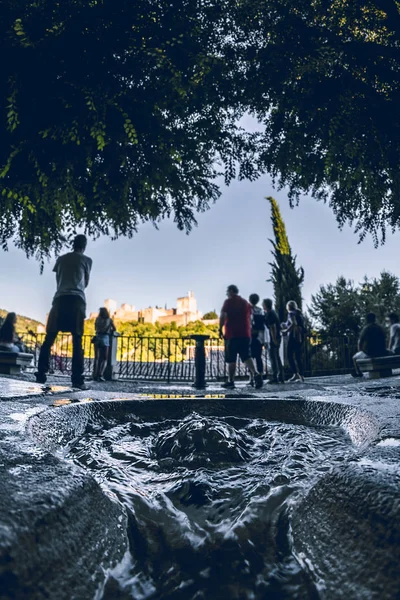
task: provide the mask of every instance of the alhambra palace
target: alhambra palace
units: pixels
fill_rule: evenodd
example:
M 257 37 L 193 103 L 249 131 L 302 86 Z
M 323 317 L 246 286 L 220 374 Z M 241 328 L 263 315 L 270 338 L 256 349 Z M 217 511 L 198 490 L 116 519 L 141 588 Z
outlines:
M 135 321 L 154 324 L 157 322 L 161 324 L 166 324 L 174 322 L 179 326 L 184 326 L 193 321 L 201 320 L 203 316 L 201 312 L 197 310 L 197 301 L 192 291 L 189 291 L 187 296 L 177 298 L 176 304 L 176 308 L 170 308 L 150 307 L 138 310 L 131 304 L 123 303 L 118 309 L 116 300 L 108 299 L 104 301 L 104 305 L 108 310 L 112 317 L 121 321 Z M 90 319 L 97 317 L 97 311 L 89 314 Z

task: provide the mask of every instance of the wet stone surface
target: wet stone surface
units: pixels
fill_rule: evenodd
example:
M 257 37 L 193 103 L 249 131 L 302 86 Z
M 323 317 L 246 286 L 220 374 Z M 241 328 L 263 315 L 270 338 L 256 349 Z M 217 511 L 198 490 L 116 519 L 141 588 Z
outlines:
M 17 380 L 9 378 L 0 377 L 0 400 L 18 398 L 23 398 L 35 396 L 41 396 L 45 394 L 71 393 L 73 388 L 55 383 L 44 386 L 25 381 Z

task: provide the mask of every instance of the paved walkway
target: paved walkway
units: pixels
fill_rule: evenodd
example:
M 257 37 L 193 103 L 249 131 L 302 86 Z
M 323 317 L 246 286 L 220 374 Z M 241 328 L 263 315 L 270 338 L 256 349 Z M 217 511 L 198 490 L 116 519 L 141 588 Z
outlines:
M 366 377 L 362 379 L 355 379 L 348 375 L 333 375 L 329 376 L 306 378 L 304 383 L 297 382 L 273 385 L 269 385 L 265 382 L 263 388 L 256 390 L 243 381 L 237 381 L 235 390 L 225 390 L 222 386 L 222 382 L 209 382 L 204 390 L 197 390 L 188 382 L 175 382 L 169 383 L 157 381 L 128 380 L 122 379 L 114 381 L 98 382 L 88 380 L 86 383 L 92 392 L 112 392 L 135 393 L 145 392 L 178 394 L 182 393 L 201 396 L 205 394 L 222 394 L 241 397 L 245 394 L 257 397 L 268 397 L 272 394 L 281 396 L 292 395 L 313 395 L 317 392 L 326 392 L 330 394 L 339 394 L 343 391 L 378 392 L 382 389 L 389 389 L 400 394 L 400 376 L 375 380 L 371 380 Z M 34 374 L 24 374 L 20 376 L 15 376 L 0 375 L 0 398 L 11 397 L 19 397 L 43 394 L 43 390 L 53 393 L 73 392 L 69 376 L 49 376 L 46 386 L 36 384 Z
M 400 376 L 376 380 L 371 380 L 366 377 L 362 379 L 355 379 L 348 375 L 333 375 L 327 376 L 306 378 L 305 383 L 296 382 L 283 384 L 270 385 L 265 382 L 262 389 L 256 390 L 243 381 L 237 381 L 235 390 L 225 390 L 222 386 L 222 382 L 212 381 L 207 383 L 205 390 L 197 390 L 187 381 L 166 383 L 162 381 L 150 381 L 121 379 L 114 381 L 98 382 L 87 380 L 87 385 L 94 391 L 133 393 L 152 390 L 156 393 L 160 390 L 169 390 L 171 394 L 176 393 L 189 393 L 199 395 L 220 393 L 241 396 L 245 393 L 256 397 L 273 395 L 300 394 L 326 390 L 333 394 L 335 389 L 339 388 L 348 390 L 367 389 L 373 390 L 385 387 L 398 388 L 400 393 Z M 37 395 L 37 390 L 43 390 L 44 386 L 36 384 L 34 374 L 25 373 L 20 376 L 15 376 L 0 375 L 0 397 L 8 396 L 11 390 L 20 390 L 20 392 L 31 390 L 31 394 Z M 58 375 L 48 376 L 47 387 L 53 387 L 52 391 L 56 393 L 58 386 L 63 388 L 57 391 L 65 392 L 66 388 L 71 389 L 71 383 L 68 376 Z

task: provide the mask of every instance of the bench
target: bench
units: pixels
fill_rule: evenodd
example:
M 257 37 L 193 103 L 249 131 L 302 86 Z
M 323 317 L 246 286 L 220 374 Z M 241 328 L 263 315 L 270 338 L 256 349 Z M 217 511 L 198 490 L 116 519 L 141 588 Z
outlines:
M 392 376 L 392 369 L 400 368 L 400 355 L 387 355 L 389 356 L 377 357 L 371 357 L 359 359 L 356 360 L 358 366 L 362 372 L 368 373 L 370 379 L 375 379 Z
M 34 358 L 32 354 L 24 353 L 20 353 L 5 351 L 0 351 L 0 374 L 19 374 L 21 371 L 21 367 L 27 367 L 31 365 L 33 358 Z

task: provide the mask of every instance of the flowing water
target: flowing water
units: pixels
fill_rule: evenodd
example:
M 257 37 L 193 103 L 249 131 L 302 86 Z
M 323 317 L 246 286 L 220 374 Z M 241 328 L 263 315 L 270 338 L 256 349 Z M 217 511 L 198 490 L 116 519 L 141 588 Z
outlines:
M 334 427 L 313 427 L 249 418 L 203 416 L 192 412 L 182 420 L 148 420 L 132 415 L 130 421 L 122 423 L 111 419 L 92 426 L 69 450 L 68 458 L 90 470 L 108 495 L 124 505 L 128 513 L 128 535 L 130 552 L 111 574 L 99 597 L 109 600 L 152 599 L 212 600 L 318 598 L 319 594 L 308 572 L 293 553 L 290 522 L 292 507 L 313 483 L 336 464 L 348 459 L 355 450 L 344 431 Z

